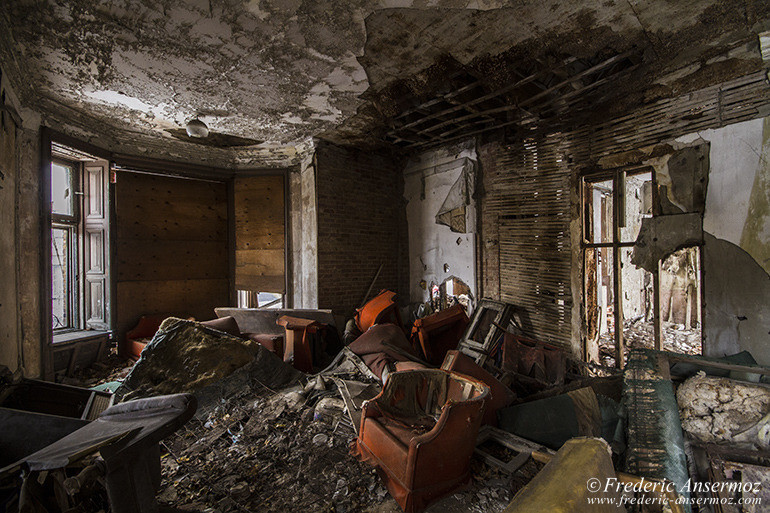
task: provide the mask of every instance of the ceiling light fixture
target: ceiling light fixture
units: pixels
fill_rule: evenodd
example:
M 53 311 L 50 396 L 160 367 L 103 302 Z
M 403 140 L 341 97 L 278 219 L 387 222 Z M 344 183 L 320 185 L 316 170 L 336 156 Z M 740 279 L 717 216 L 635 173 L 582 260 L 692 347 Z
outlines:
M 186 129 L 187 134 L 191 137 L 198 138 L 206 138 L 209 134 L 209 130 L 206 124 L 200 120 L 196 117 L 187 122 Z

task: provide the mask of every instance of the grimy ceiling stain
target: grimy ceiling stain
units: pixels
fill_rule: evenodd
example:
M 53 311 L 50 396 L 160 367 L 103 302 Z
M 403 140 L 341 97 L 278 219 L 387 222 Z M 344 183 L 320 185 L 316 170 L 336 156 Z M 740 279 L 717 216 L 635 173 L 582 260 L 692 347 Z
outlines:
M 702 85 L 710 79 L 702 66 L 712 54 L 748 37 L 770 17 L 769 2 L 754 0 L 694 0 L 689 2 L 590 0 L 354 0 L 347 2 L 321 0 L 5 0 L 0 7 L 0 43 L 7 73 L 15 78 L 23 101 L 30 105 L 42 104 L 64 119 L 71 110 L 125 132 L 165 139 L 169 145 L 184 144 L 170 136 L 198 115 L 214 132 L 263 142 L 264 152 L 255 152 L 255 159 L 274 148 L 287 154 L 286 146 L 305 145 L 309 137 L 320 136 L 339 142 L 352 142 L 375 138 L 388 119 L 387 107 L 394 84 L 405 83 L 420 95 L 441 84 L 442 74 L 426 72 L 447 59 L 489 81 L 489 88 L 501 85 L 523 58 L 546 66 L 567 56 L 587 57 L 643 47 L 645 62 L 666 64 L 655 68 L 662 72 L 699 64 L 674 81 L 648 84 L 659 96 Z M 746 69 L 746 60 L 719 64 L 721 76 Z

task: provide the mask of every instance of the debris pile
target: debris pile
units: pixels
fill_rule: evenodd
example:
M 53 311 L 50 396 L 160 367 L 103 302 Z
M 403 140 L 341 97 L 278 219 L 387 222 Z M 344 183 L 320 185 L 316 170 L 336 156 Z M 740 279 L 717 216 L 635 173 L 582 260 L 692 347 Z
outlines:
M 143 401 L 169 401 L 156 395 L 185 391 L 185 412 L 161 444 L 162 481 L 153 484 L 159 502 L 180 511 L 204 513 L 309 511 L 391 513 L 540 511 L 568 503 L 583 504 L 596 493 L 585 486 L 589 478 L 614 479 L 625 484 L 639 483 L 640 476 L 652 483 L 739 481 L 752 477 L 770 483 L 770 388 L 766 384 L 770 371 L 757 366 L 748 352 L 720 359 L 633 348 L 623 371 L 575 361 L 566 349 L 529 338 L 515 322 L 513 305 L 486 299 L 480 301 L 470 320 L 458 304 L 404 327 L 392 292 L 384 291 L 363 306 L 348 324 L 342 349 L 329 311 L 227 309 L 237 316 L 202 323 L 172 318 L 165 320 L 115 394 L 83 389 L 62 391 L 90 405 L 106 407 L 111 399 L 121 403 L 106 412 L 135 415 Z M 39 400 L 27 407 L 56 407 L 39 413 L 52 417 L 70 410 L 78 422 L 72 429 L 97 430 L 106 420 L 85 410 Z M 0 414 L 16 416 L 29 395 L 18 392 L 40 386 L 29 382 L 14 393 L 0 387 Z M 679 499 L 690 499 L 690 491 L 665 491 L 652 494 L 664 510 L 685 513 Z M 627 326 L 629 346 L 650 344 L 652 326 L 640 321 Z M 750 494 L 694 491 L 694 498 L 762 498 Z M 14 483 L 0 490 L 20 498 L 18 465 L 3 476 Z M 68 467 L 50 475 L 69 479 L 78 468 Z M 55 437 L 39 441 L 45 451 L 57 443 Z M 154 448 L 142 456 L 157 463 L 159 453 Z M 242 335 L 239 322 L 258 330 Z M 42 478 L 53 494 L 56 480 Z
M 158 499 L 183 511 L 235 512 L 242 511 L 278 512 L 293 511 L 322 512 L 395 512 L 399 511 L 374 469 L 349 455 L 349 446 L 356 438 L 355 431 L 344 415 L 321 416 L 317 402 L 315 407 L 298 403 L 296 392 L 278 392 L 258 387 L 224 401 L 205 418 L 193 420 L 164 442 L 167 454 L 162 457 L 163 479 Z M 475 458 L 472 462 L 473 481 L 470 487 L 437 503 L 430 511 L 468 511 L 481 513 L 503 511 L 517 490 L 527 483 L 543 466 L 531 460 L 514 475 L 487 465 Z
M 272 353 L 255 341 L 241 338 L 194 321 L 172 318 L 167 318 L 162 324 L 150 343 L 144 348 L 139 359 L 115 394 L 118 401 L 126 401 L 142 397 L 183 392 L 201 392 L 208 386 L 215 386 L 238 371 L 241 377 L 263 382 L 271 386 L 279 386 L 291 383 L 300 374 L 291 369 Z
M 690 355 L 700 355 L 702 351 L 701 333 L 700 329 L 688 329 L 682 324 L 665 323 L 662 328 L 662 338 L 663 350 Z M 654 349 L 654 323 L 641 318 L 624 321 L 623 333 L 626 346 L 626 360 L 630 351 L 635 348 Z M 610 367 L 615 366 L 615 344 L 612 331 L 602 335 L 599 339 L 599 350 L 600 360 L 603 365 Z

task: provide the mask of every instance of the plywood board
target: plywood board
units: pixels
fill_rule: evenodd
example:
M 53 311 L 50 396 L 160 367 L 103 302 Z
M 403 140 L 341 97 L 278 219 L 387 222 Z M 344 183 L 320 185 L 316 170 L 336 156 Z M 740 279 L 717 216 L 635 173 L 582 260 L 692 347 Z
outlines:
M 267 292 L 285 293 L 285 219 L 284 176 L 261 176 L 237 178 L 234 185 L 235 238 L 236 255 L 235 262 L 235 281 L 237 289 Z

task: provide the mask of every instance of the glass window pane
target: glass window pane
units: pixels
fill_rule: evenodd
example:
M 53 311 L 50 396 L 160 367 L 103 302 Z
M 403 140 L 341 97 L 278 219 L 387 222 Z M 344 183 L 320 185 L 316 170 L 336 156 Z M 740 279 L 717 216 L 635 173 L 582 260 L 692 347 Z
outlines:
M 272 308 L 278 309 L 283 308 L 283 295 L 279 293 L 259 292 L 258 295 L 258 301 L 259 307 L 263 307 Z
M 71 176 L 72 170 L 70 167 L 61 165 L 56 163 L 51 163 L 51 199 L 52 213 L 70 216 L 74 214 L 73 201 L 74 191 L 72 191 L 72 181 Z
M 642 220 L 643 218 L 652 216 L 652 176 L 650 172 L 639 174 L 627 175 L 625 181 L 625 226 L 620 228 L 620 242 L 635 242 L 641 227 Z
M 613 241 L 613 235 L 612 231 L 613 221 L 613 184 L 611 179 L 599 182 L 586 182 L 585 193 L 584 231 L 586 240 L 590 243 L 604 243 Z
M 70 308 L 70 285 L 69 266 L 70 244 L 70 231 L 65 228 L 52 228 L 52 305 L 52 325 L 54 329 L 71 327 Z

